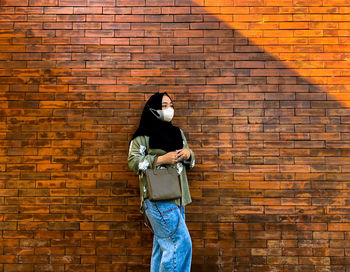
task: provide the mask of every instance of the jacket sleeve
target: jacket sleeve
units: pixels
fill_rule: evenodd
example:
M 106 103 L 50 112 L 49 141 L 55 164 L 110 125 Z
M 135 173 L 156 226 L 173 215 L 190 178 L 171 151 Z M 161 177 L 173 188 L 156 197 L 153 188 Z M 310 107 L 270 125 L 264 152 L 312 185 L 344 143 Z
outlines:
M 130 142 L 128 157 L 128 164 L 129 168 L 137 174 L 139 174 L 139 175 L 148 168 L 152 168 L 156 159 L 157 155 L 153 155 L 147 154 L 147 145 L 143 136 L 138 136 Z
M 183 148 L 185 148 L 189 150 L 191 155 L 189 159 L 184 161 L 183 162 L 186 167 L 186 169 L 188 169 L 189 170 L 193 168 L 195 164 L 195 158 L 194 153 L 189 147 L 187 143 L 186 137 L 185 136 L 182 130 L 180 129 L 183 141 Z

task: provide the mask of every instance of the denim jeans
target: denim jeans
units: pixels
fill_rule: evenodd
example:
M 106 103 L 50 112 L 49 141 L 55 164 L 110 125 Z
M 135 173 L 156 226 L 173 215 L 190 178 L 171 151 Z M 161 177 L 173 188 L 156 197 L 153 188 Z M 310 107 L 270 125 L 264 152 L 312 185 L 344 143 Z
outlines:
M 144 202 L 145 212 L 155 233 L 160 236 L 168 236 L 174 232 L 177 226 L 178 220 L 180 218 L 178 229 L 173 235 L 168 238 L 161 238 L 154 236 L 153 241 L 153 245 L 151 261 L 151 272 L 190 272 L 191 267 L 192 249 L 192 244 L 190 235 L 185 222 L 185 206 L 178 207 L 176 204 L 163 201 L 151 201 L 145 198 Z

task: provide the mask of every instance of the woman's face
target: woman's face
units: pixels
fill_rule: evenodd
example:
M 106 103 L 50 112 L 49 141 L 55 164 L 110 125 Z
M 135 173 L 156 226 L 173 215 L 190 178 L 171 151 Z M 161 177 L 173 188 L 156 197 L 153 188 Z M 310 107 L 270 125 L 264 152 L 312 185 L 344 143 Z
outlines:
M 165 110 L 170 107 L 173 108 L 173 103 L 170 98 L 166 95 L 163 95 L 162 100 L 162 110 Z

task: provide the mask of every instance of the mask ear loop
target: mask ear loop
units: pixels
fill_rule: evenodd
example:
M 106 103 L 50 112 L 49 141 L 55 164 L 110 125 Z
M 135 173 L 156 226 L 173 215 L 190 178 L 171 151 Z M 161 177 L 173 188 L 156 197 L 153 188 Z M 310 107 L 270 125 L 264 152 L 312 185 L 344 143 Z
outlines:
M 161 116 L 158 112 L 158 111 L 154 109 L 149 106 L 148 107 L 149 109 L 153 115 L 157 118 L 161 120 Z

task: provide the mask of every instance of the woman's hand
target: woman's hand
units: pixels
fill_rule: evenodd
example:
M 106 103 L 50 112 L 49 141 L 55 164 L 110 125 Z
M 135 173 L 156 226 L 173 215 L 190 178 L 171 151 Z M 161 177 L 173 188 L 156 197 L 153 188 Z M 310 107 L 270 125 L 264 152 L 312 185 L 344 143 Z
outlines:
M 174 163 L 189 159 L 190 155 L 191 155 L 189 150 L 187 149 L 181 149 L 175 151 L 169 152 L 164 155 L 158 157 L 156 162 L 155 163 L 156 166 L 164 164 L 174 164 Z
M 172 151 L 174 152 L 169 152 L 164 155 L 158 157 L 156 162 L 155 163 L 156 167 L 157 165 L 168 164 L 174 164 L 176 161 L 177 155 L 177 151 Z
M 177 150 L 176 162 L 187 160 L 189 159 L 191 154 L 189 150 L 184 148 L 184 149 Z

